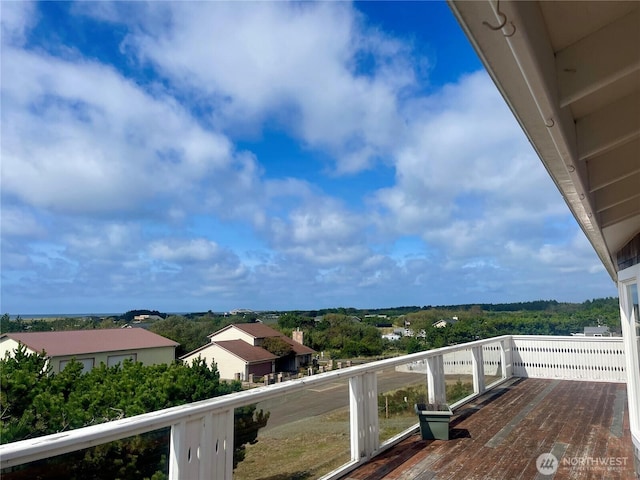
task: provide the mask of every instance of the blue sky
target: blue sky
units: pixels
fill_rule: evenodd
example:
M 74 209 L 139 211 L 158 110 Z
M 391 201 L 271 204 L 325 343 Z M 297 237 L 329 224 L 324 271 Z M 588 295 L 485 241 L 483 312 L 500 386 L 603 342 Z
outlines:
M 12 314 L 116 312 L 144 308 L 172 311 L 222 311 L 238 308 L 291 310 L 345 306 L 361 308 L 543 300 L 576 301 L 617 295 L 613 285 L 444 2 L 289 3 L 281 2 L 42 2 L 2 2 L 2 151 L 2 262 L 1 311 Z

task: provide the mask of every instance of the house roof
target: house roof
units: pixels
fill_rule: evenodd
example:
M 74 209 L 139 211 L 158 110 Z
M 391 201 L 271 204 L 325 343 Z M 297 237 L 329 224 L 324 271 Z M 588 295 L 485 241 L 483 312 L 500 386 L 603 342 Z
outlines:
M 226 340 L 212 343 L 224 349 L 250 363 L 254 363 L 274 360 L 278 358 L 278 357 L 265 349 L 251 345 L 241 340 Z
M 197 349 L 182 356 L 180 359 L 185 359 L 203 351 L 217 347 L 221 348 L 249 363 L 258 363 L 275 360 L 278 357 L 263 348 L 254 346 L 242 340 L 224 340 L 210 343 L 202 346 Z
M 584 327 L 584 333 L 585 335 L 592 334 L 597 334 L 608 333 L 609 331 L 609 327 L 607 326 L 599 326 L 595 327 Z
M 101 352 L 168 347 L 178 347 L 178 343 L 156 334 L 140 328 L 129 328 L 127 329 L 102 329 L 71 331 L 12 333 L 3 334 L 0 338 L 8 337 L 23 344 L 31 350 L 38 352 L 45 351 L 47 355 L 51 357 L 55 356 L 76 355 Z
M 221 332 L 234 328 L 242 331 L 257 339 L 282 336 L 282 333 L 264 324 L 260 323 L 243 323 L 241 324 L 232 324 L 225 327 L 220 330 L 209 335 L 209 337 L 213 337 Z
M 293 340 L 280 332 L 262 323 L 245 323 L 243 324 L 231 324 L 218 331 L 211 334 L 207 337 L 212 338 L 224 331 L 234 328 L 240 330 L 257 339 L 260 339 L 276 337 L 280 338 L 289 344 L 297 355 L 311 354 L 316 353 L 314 350 Z

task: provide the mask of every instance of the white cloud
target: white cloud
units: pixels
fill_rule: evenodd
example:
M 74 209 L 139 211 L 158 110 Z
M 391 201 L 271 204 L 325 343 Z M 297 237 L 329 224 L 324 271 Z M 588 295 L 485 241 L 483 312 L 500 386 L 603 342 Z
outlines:
M 10 118 L 10 122 L 3 122 L 3 189 L 32 205 L 65 212 L 102 212 L 134 210 L 149 199 L 174 195 L 192 186 L 195 180 L 227 170 L 232 161 L 230 144 L 224 136 L 203 130 L 175 101 L 163 94 L 154 98 L 109 67 L 87 61 L 76 63 L 32 52 L 22 51 L 7 47 L 3 51 L 3 120 Z
M 65 246 L 65 255 L 78 261 L 78 263 L 91 262 L 104 259 L 114 262 L 118 261 L 125 262 L 135 258 L 137 250 L 142 241 L 140 227 L 134 223 L 110 222 L 87 222 L 79 225 L 67 225 L 63 226 L 65 233 L 60 234 L 60 243 Z
M 251 125 L 258 128 L 266 121 L 284 124 L 309 144 L 317 148 L 327 148 L 335 154 L 338 170 L 354 172 L 368 167 L 375 156 L 385 153 L 395 140 L 403 124 L 398 114 L 398 94 L 416 83 L 407 46 L 377 31 L 366 31 L 361 17 L 351 5 L 343 3 L 288 3 L 282 2 L 244 3 L 213 2 L 204 4 L 156 4 L 145 29 L 133 30 L 125 42 L 125 48 L 132 50 L 144 61 L 148 61 L 170 78 L 177 87 L 196 92 L 199 101 L 210 103 L 214 122 L 227 128 L 246 129 Z M 358 71 L 361 56 L 372 56 L 374 69 L 365 74 Z M 170 25 L 165 30 L 159 25 Z
M 406 233 L 422 235 L 426 241 L 461 254 L 465 251 L 470 252 L 484 244 L 491 248 L 495 248 L 490 239 L 503 235 L 518 234 L 517 229 L 550 216 L 567 214 L 560 207 L 559 197 L 519 128 L 486 74 L 480 72 L 463 78 L 456 84 L 445 87 L 441 92 L 418 103 L 422 108 L 414 113 L 415 119 L 410 125 L 410 135 L 398 146 L 396 160 L 396 185 L 379 191 L 374 198 L 383 212 L 381 228 Z
M 294 257 L 299 257 L 312 264 L 327 266 L 349 264 L 360 261 L 369 254 L 364 233 L 368 226 L 368 220 L 361 216 L 344 208 L 340 203 L 328 197 L 316 197 L 290 211 L 287 218 L 274 218 L 266 228 L 273 247 L 278 251 L 283 252 Z
M 43 236 L 46 231 L 32 212 L 24 208 L 8 205 L 3 205 L 1 214 L 0 223 L 1 233 L 3 238 L 16 236 L 21 237 L 39 238 Z
M 165 261 L 176 262 L 210 261 L 220 254 L 221 248 L 214 242 L 203 239 L 194 239 L 184 242 L 173 242 L 171 245 L 165 241 L 161 241 L 153 242 L 149 248 L 149 255 L 153 258 Z
M 4 1 L 0 3 L 0 19 L 2 43 L 24 44 L 27 33 L 35 22 L 35 9 L 36 3 L 28 1 Z

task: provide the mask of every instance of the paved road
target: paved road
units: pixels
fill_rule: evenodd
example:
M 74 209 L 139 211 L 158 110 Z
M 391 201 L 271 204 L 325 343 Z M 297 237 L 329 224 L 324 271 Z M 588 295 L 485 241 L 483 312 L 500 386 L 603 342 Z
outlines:
M 307 389 L 301 392 L 267 400 L 260 403 L 257 407 L 271 412 L 268 424 L 264 431 L 291 422 L 312 416 L 322 415 L 349 405 L 348 391 L 348 381 L 340 380 L 334 383 Z M 378 392 L 382 393 L 426 381 L 425 374 L 402 373 L 386 370 L 378 375 Z

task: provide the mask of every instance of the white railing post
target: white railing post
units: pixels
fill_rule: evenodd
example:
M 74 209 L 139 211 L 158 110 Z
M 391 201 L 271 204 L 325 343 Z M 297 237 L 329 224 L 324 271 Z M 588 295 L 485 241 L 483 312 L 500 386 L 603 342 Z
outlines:
M 446 403 L 446 390 L 444 370 L 443 355 L 441 354 L 427 358 L 427 386 L 429 403 Z
M 349 378 L 350 416 L 351 461 L 358 461 L 362 459 L 370 458 L 379 447 L 379 432 L 378 409 L 377 379 L 375 371 Z
M 511 336 L 508 340 L 502 340 L 499 342 L 500 352 L 500 358 L 502 370 L 502 379 L 510 378 L 513 374 L 512 369 L 512 365 L 511 354 L 507 355 L 506 342 L 509 342 L 509 354 L 511 352 L 513 341 Z
M 234 418 L 232 409 L 215 414 L 210 413 L 200 417 L 183 421 L 171 426 L 169 469 L 169 479 L 174 480 L 186 479 L 232 479 L 234 442 L 233 437 Z
M 471 348 L 472 358 L 472 365 L 473 381 L 474 393 L 479 394 L 483 393 L 485 390 L 484 365 L 483 356 L 483 346 L 475 346 Z

